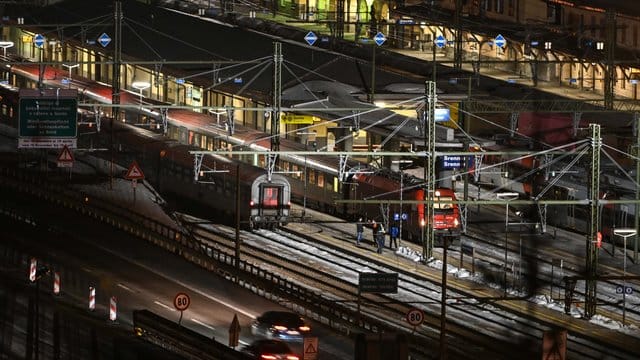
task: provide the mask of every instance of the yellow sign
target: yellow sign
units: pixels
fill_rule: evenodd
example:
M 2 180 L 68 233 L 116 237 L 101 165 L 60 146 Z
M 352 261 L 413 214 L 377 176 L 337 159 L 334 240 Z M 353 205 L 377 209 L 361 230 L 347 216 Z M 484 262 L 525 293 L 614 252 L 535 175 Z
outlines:
M 25 43 L 32 43 L 33 41 L 33 37 L 29 35 L 22 35 L 22 42 Z
M 281 120 L 283 124 L 313 124 L 314 120 L 315 117 L 310 115 L 300 115 L 286 114 L 282 116 Z
M 454 103 L 452 104 L 448 104 L 450 111 L 450 118 L 448 121 L 439 123 L 439 125 L 440 125 L 458 130 L 457 129 L 459 128 L 458 124 L 459 120 L 459 105 L 458 103 Z

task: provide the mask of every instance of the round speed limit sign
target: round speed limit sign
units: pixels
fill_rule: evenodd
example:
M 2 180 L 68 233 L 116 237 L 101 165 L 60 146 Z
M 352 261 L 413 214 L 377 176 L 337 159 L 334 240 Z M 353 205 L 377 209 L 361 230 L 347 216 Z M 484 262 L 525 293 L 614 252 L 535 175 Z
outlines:
M 407 322 L 411 325 L 415 327 L 420 325 L 423 323 L 425 316 L 423 311 L 421 310 L 416 308 L 412 308 L 407 312 L 406 317 Z
M 179 311 L 183 311 L 187 309 L 189 307 L 190 303 L 190 299 L 188 295 L 184 293 L 177 293 L 174 299 L 174 307 Z

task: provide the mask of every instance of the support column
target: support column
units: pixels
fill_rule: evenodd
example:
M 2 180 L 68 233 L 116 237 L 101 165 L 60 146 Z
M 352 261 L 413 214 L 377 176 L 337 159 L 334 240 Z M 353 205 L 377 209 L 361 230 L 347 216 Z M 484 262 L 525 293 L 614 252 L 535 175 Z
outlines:
M 282 59 L 283 61 L 281 42 L 274 42 L 274 60 L 273 83 L 273 93 L 272 110 L 271 141 L 271 151 L 279 151 L 280 139 L 280 124 L 281 102 L 282 85 L 281 84 L 281 73 Z
M 600 125 L 596 124 L 590 124 L 589 126 L 591 133 L 591 169 L 589 185 L 589 228 L 586 240 L 586 262 L 585 266 L 586 270 L 585 293 L 585 317 L 589 320 L 596 312 L 596 305 L 597 299 L 596 295 L 597 289 L 597 280 L 598 250 L 596 243 L 600 223 L 599 194 L 600 151 L 601 145 Z
M 122 21 L 123 17 L 122 10 L 122 6 L 120 1 L 115 1 L 114 26 L 114 61 L 112 71 L 112 104 L 116 105 L 120 104 L 120 91 L 121 43 Z M 115 149 L 114 140 L 114 122 L 118 122 L 119 120 L 120 111 L 118 107 L 112 107 L 112 114 L 110 122 L 110 150 L 111 154 L 110 171 L 110 189 L 113 189 L 114 159 L 114 153 Z
M 433 204 L 433 199 L 435 188 L 435 120 L 435 106 L 437 101 L 436 88 L 435 82 L 427 81 L 425 88 L 425 122 L 424 126 L 425 158 L 424 174 L 425 184 L 425 209 L 424 213 L 425 215 L 423 231 L 425 235 L 423 243 L 423 254 L 426 261 L 433 256 L 433 250 L 435 235 L 433 228 L 433 217 L 434 213 Z
M 633 125 L 635 128 L 635 141 L 636 139 L 635 150 L 632 155 L 636 156 L 636 173 L 635 179 L 636 183 L 640 184 L 640 159 L 638 159 L 640 152 L 640 113 L 635 112 L 633 116 Z M 634 228 L 639 230 L 640 224 L 640 204 L 637 203 L 632 206 L 635 206 L 634 221 Z M 638 236 L 634 236 L 634 247 L 633 260 L 634 264 L 638 264 Z M 636 186 L 635 199 L 640 199 L 640 188 Z
M 616 15 L 614 10 L 608 9 L 606 13 L 606 59 L 604 82 L 604 101 L 606 109 L 613 109 L 613 103 L 615 95 L 616 70 L 615 63 L 616 29 Z

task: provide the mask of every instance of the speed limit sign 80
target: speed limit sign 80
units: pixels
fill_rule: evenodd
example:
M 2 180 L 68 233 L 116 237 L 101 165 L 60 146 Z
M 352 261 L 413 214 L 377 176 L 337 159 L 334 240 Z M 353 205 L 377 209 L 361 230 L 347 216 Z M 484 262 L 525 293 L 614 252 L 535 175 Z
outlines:
M 182 311 L 186 310 L 189 307 L 190 303 L 190 299 L 188 295 L 184 293 L 177 293 L 174 299 L 174 306 L 177 310 Z
M 418 326 L 422 324 L 425 318 L 424 313 L 422 310 L 416 308 L 412 308 L 407 312 L 406 319 L 409 324 L 413 326 Z

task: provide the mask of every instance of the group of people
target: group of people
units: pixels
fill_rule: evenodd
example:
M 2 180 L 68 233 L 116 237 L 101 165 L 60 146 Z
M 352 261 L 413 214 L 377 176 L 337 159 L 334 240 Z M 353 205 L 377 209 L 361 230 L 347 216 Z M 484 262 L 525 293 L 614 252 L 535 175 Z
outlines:
M 377 253 L 381 254 L 383 250 L 385 241 L 385 230 L 382 224 L 372 220 L 371 222 L 373 245 L 377 247 Z M 389 249 L 397 249 L 398 245 L 397 240 L 399 236 L 399 230 L 398 226 L 394 223 L 390 228 L 389 232 L 390 238 Z M 356 244 L 358 247 L 363 239 L 364 227 L 365 223 L 361 217 L 356 224 Z

